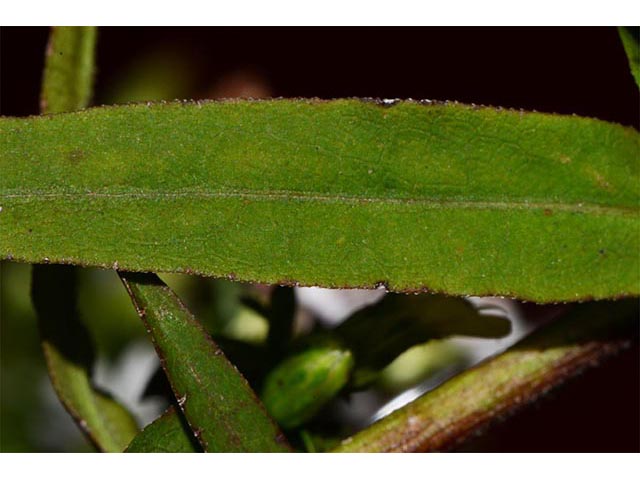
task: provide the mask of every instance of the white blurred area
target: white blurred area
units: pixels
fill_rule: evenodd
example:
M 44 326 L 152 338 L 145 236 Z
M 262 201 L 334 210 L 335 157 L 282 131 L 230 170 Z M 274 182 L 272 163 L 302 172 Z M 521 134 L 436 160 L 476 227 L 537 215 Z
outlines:
M 309 311 L 326 327 L 332 328 L 348 318 L 353 313 L 367 306 L 377 302 L 386 294 L 383 288 L 373 290 L 347 289 L 349 290 L 330 289 L 315 287 L 296 287 L 295 290 L 298 304 Z
M 140 425 L 147 425 L 159 416 L 166 407 L 165 402 L 157 397 L 151 397 L 143 398 L 143 394 L 149 380 L 160 365 L 158 357 L 150 342 L 140 341 L 129 345 L 112 365 L 103 358 L 98 360 L 94 373 L 94 380 L 97 386 L 110 393 L 131 412 Z

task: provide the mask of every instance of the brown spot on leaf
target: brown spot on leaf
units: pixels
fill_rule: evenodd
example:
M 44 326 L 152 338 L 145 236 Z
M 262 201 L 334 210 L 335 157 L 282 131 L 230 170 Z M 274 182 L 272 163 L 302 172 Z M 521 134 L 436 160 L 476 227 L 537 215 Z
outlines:
M 602 175 L 597 172 L 596 171 L 595 178 L 597 183 L 599 187 L 605 190 L 610 190 L 611 188 L 610 184 L 606 180 Z
M 589 165 L 586 169 L 586 173 L 589 174 L 597 186 L 599 188 L 607 191 L 611 191 L 611 186 L 604 176 L 598 171 Z
M 73 149 L 67 153 L 67 157 L 73 164 L 80 162 L 86 155 L 84 151 L 84 150 L 76 148 L 77 149 Z

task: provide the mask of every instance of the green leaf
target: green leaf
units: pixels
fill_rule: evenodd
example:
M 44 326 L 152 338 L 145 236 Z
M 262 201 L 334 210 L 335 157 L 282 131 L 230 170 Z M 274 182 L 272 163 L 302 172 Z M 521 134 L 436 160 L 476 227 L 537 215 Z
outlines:
M 543 302 L 566 301 L 640 294 L 640 214 L 640 137 L 636 130 L 596 120 L 462 105 L 398 102 L 393 105 L 352 99 L 331 101 L 305 100 L 238 101 L 110 107 L 48 117 L 0 119 L 0 257 L 29 262 L 50 261 L 142 271 L 186 272 L 268 283 L 370 288 L 383 284 L 393 291 L 432 291 L 453 294 L 502 295 Z
M 640 27 L 619 27 L 618 31 L 628 58 L 631 72 L 639 88 L 640 88 Z
M 140 316 L 146 325 L 178 402 L 193 432 L 207 452 L 283 452 L 289 450 L 286 440 L 269 417 L 244 378 L 229 362 L 222 352 L 206 333 L 202 327 L 168 287 L 156 275 L 124 274 L 120 275 Z
M 110 452 L 121 452 L 138 432 L 136 422 L 126 409 L 109 396 L 92 385 L 90 378 L 94 355 L 89 334 L 79 318 L 76 307 L 76 272 L 70 266 L 36 265 L 33 273 L 32 295 L 34 306 L 37 313 L 48 371 L 54 388 L 62 403 L 83 431 L 99 450 Z
M 412 346 L 432 340 L 457 335 L 492 338 L 506 336 L 511 330 L 510 321 L 505 317 L 482 315 L 470 302 L 465 299 L 440 295 L 411 295 L 387 294 L 381 301 L 356 312 L 333 331 L 354 354 L 356 366 L 356 371 L 352 382 L 354 387 L 361 388 L 377 378 L 379 371 Z
M 353 365 L 352 355 L 348 350 L 325 347 L 318 347 L 307 350 L 289 357 L 276 367 L 266 378 L 262 398 L 268 411 L 280 425 L 286 428 L 294 428 L 309 420 L 346 385 Z
M 597 365 L 608 357 L 630 347 L 637 341 L 638 299 L 630 299 L 616 302 L 596 302 L 578 305 L 563 318 L 541 329 L 509 349 L 503 354 L 461 374 L 343 442 L 336 450 L 342 452 L 418 452 L 450 450 L 478 431 L 518 410 L 522 406 L 533 402 L 548 392 L 586 369 Z
M 41 98 L 41 112 L 46 113 L 52 113 L 67 112 L 81 109 L 87 106 L 92 96 L 96 37 L 96 27 L 52 27 L 46 54 L 44 77 Z
M 199 444 L 192 434 L 187 423 L 182 415 L 171 405 L 159 418 L 143 429 L 143 431 L 136 436 L 124 452 L 131 453 L 196 453 L 201 452 L 201 448 Z

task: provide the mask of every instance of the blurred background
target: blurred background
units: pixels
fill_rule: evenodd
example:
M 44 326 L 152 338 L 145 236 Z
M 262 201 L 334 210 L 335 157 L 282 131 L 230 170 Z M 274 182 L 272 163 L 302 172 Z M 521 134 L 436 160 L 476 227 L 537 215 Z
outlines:
M 95 105 L 157 100 L 239 97 L 367 97 L 447 100 L 594 117 L 638 128 L 640 99 L 615 28 L 418 28 L 101 28 L 98 37 Z M 462 451 L 640 451 L 640 361 L 637 347 L 582 376 L 507 422 L 463 444 Z M 0 262 L 0 451 L 92 451 L 56 398 L 45 371 L 30 294 L 30 265 Z M 524 304 L 502 299 L 472 299 L 476 304 L 499 306 L 512 322 L 511 335 L 498 339 L 455 338 L 416 346 L 390 364 L 372 388 L 334 401 L 327 415 L 340 421 L 347 433 L 355 431 L 441 383 L 455 373 L 502 350 L 561 311 L 562 307 Z M 133 411 L 141 427 L 154 419 L 166 405 L 160 397 L 143 393 L 158 367 L 157 359 L 116 273 L 97 269 L 80 269 L 78 308 L 94 339 L 99 356 L 93 379 Z M 240 300 L 247 295 L 260 299 L 267 296 L 271 287 L 180 275 L 162 275 L 209 330 L 223 330 L 227 337 L 259 346 L 267 334 L 266 320 Z M 39 110 L 39 92 L 48 32 L 47 28 L 1 28 L 0 33 L 0 114 L 6 116 L 37 115 Z M 384 291 L 339 291 L 296 288 L 296 330 L 304 333 L 319 324 L 331 328 L 359 308 L 379 300 Z

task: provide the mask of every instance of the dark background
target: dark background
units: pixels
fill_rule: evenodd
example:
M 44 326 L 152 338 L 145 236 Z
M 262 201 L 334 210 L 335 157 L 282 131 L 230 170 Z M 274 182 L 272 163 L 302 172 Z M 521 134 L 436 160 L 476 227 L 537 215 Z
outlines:
M 190 56 L 191 68 L 176 73 L 190 79 L 188 94 L 194 98 L 206 96 L 215 80 L 236 71 L 250 71 L 268 85 L 272 96 L 326 98 L 355 96 L 447 100 L 595 117 L 638 127 L 640 98 L 615 28 L 312 28 L 104 28 L 99 31 L 95 104 L 108 103 L 110 86 L 118 81 L 119 73 L 164 48 Z M 587 373 L 543 401 L 522 411 L 519 415 L 464 445 L 462 450 L 491 451 L 640 451 L 640 365 L 638 347 Z M 0 32 L 0 114 L 19 116 L 39 113 L 38 98 L 48 31 L 44 28 L 2 28 Z
M 98 44 L 97 103 L 104 101 L 103 94 L 120 70 L 148 54 L 154 48 L 163 46 L 187 52 L 198 60 L 195 90 L 203 93 L 210 82 L 228 72 L 248 67 L 267 78 L 274 96 L 327 98 L 357 96 L 446 100 L 595 117 L 628 125 L 638 125 L 640 97 L 629 70 L 623 47 L 614 28 L 264 28 L 123 28 L 100 28 Z M 0 40 L 2 77 L 0 94 L 2 115 L 25 115 L 38 113 L 38 96 L 47 35 L 47 28 L 2 28 Z

